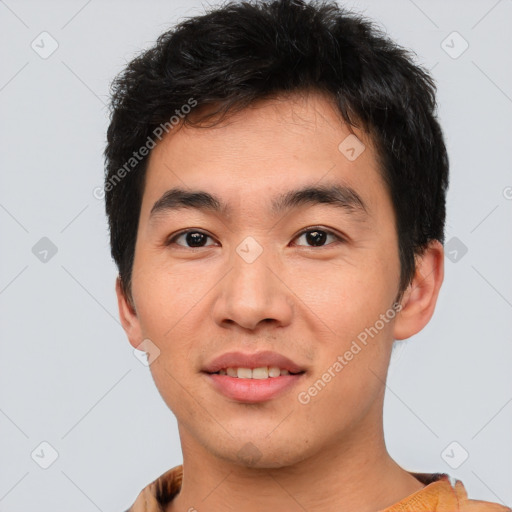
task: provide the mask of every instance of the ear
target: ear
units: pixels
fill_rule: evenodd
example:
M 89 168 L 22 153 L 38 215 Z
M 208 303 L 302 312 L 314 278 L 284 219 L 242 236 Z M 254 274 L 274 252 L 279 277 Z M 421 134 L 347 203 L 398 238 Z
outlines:
M 116 292 L 120 319 L 123 328 L 126 333 L 130 343 L 136 349 L 144 339 L 138 317 L 134 307 L 125 294 L 122 286 L 120 277 L 118 276 L 116 280 Z
M 402 307 L 396 318 L 394 328 L 394 338 L 400 340 L 408 338 L 422 330 L 430 320 L 434 312 L 439 292 L 444 276 L 444 247 L 438 240 L 431 242 L 422 255 L 417 257 L 415 273 L 412 281 L 406 290 L 400 302 Z

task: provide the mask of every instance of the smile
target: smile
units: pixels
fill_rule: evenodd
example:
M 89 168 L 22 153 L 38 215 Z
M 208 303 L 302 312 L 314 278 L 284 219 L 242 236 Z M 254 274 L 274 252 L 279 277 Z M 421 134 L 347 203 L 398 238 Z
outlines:
M 292 373 L 285 369 L 280 368 L 276 366 L 269 367 L 248 368 L 240 367 L 230 367 L 221 369 L 214 374 L 221 375 L 228 375 L 226 376 L 242 379 L 261 379 L 274 378 L 286 375 L 296 375 L 305 372 Z

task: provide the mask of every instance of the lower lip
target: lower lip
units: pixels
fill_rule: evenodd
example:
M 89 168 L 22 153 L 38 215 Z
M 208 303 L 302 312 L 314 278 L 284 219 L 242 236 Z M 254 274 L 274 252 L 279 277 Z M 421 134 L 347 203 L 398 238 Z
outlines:
M 298 383 L 305 374 L 291 375 L 284 375 L 277 377 L 272 377 L 265 379 L 248 379 L 232 377 L 226 375 L 212 374 L 204 373 L 215 389 L 227 397 L 237 401 L 249 403 L 256 403 L 266 401 L 274 398 Z

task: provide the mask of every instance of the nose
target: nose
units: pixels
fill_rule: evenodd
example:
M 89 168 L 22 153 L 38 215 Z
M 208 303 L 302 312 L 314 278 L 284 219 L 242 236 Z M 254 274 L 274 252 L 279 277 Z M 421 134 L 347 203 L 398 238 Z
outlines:
M 254 261 L 249 263 L 236 253 L 231 261 L 232 265 L 231 269 L 220 283 L 219 291 L 213 309 L 214 319 L 218 325 L 225 327 L 231 324 L 236 324 L 245 329 L 256 330 L 258 326 L 273 323 L 277 326 L 283 327 L 290 324 L 293 316 L 293 294 L 286 285 L 283 274 L 278 265 L 273 265 L 266 256 L 265 251 Z

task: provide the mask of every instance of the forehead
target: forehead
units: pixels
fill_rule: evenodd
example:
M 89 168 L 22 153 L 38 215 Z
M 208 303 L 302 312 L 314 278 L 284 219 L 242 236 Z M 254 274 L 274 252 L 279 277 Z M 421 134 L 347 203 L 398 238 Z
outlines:
M 369 136 L 361 131 L 346 125 L 330 99 L 322 94 L 311 93 L 306 95 L 283 96 L 256 102 L 243 110 L 230 115 L 217 125 L 206 127 L 185 126 L 170 131 L 151 152 L 148 162 L 142 214 L 148 216 L 154 204 L 166 190 L 174 188 L 209 191 L 216 197 L 222 197 L 229 207 L 245 206 L 262 207 L 261 198 L 306 186 L 339 184 L 359 194 L 370 209 L 375 201 L 375 194 L 383 193 L 384 187 L 373 144 Z M 276 206 L 269 196 L 268 206 L 269 211 Z M 204 112 L 196 111 L 190 115 L 197 116 Z

